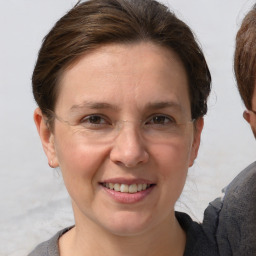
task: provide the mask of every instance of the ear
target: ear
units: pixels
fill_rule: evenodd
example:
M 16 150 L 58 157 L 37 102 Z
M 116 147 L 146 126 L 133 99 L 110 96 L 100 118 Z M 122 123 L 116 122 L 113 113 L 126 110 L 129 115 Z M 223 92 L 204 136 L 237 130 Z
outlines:
M 191 167 L 193 164 L 195 159 L 196 159 L 198 152 L 200 144 L 202 130 L 204 125 L 204 120 L 202 117 L 198 119 L 195 122 L 194 132 L 194 136 L 191 150 L 190 155 L 189 167 Z
M 247 110 L 246 109 L 243 113 L 243 117 L 250 125 L 251 117 L 250 112 Z
M 42 112 L 40 108 L 36 108 L 34 112 L 34 121 L 36 125 L 38 133 L 40 137 L 43 148 L 48 160 L 48 163 L 50 167 L 54 168 L 58 167 L 58 161 L 56 155 L 54 143 L 54 136 L 52 132 L 50 130 L 48 125 L 46 121 L 46 117 L 42 114 Z

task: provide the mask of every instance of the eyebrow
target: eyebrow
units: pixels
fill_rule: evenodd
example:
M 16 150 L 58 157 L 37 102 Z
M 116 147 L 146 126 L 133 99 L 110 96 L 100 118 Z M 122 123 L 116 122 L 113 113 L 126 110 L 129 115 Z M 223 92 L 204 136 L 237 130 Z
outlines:
M 110 109 L 117 110 L 119 109 L 118 106 L 113 105 L 105 102 L 95 102 L 85 101 L 81 104 L 77 104 L 73 105 L 70 109 L 71 112 L 75 112 L 75 111 L 86 108 L 93 109 Z
M 98 110 L 103 109 L 108 109 L 117 111 L 121 109 L 117 106 L 109 103 L 103 102 L 96 102 L 84 101 L 84 102 L 80 104 L 76 104 L 71 107 L 70 110 L 72 112 L 78 111 L 86 108 Z M 147 103 L 144 109 L 150 110 L 154 110 L 168 108 L 172 108 L 176 109 L 180 111 L 181 109 L 181 105 L 173 101 L 162 101 L 160 102 L 151 102 Z
M 176 102 L 172 101 L 162 101 L 160 102 L 151 102 L 146 105 L 145 109 L 155 110 L 156 109 L 173 108 L 179 110 L 183 109 L 182 108 L 181 105 Z

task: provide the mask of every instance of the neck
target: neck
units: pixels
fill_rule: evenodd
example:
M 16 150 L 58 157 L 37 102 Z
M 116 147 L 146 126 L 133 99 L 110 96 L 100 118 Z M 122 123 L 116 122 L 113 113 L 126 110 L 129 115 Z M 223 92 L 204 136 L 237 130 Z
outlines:
M 166 256 L 168 255 L 179 256 L 183 255 L 185 246 L 186 238 L 185 232 L 181 228 L 177 220 L 176 219 L 173 211 L 166 219 L 154 227 L 146 231 L 139 234 L 127 236 L 121 236 L 113 234 L 108 231 L 103 229 L 93 222 L 87 219 L 81 221 L 80 216 L 75 215 L 76 223 L 75 227 L 61 237 L 59 241 L 60 255 L 63 256 L 69 255 L 80 256 L 89 255 L 94 256 L 104 256 L 108 255 L 115 256 L 139 256 L 143 255 L 152 256 Z

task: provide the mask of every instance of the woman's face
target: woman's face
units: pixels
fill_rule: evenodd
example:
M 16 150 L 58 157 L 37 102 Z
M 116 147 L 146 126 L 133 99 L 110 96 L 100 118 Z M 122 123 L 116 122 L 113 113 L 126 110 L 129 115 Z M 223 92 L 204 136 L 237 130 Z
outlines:
M 56 115 L 54 133 L 47 136 L 41 136 L 49 162 L 54 166 L 60 166 L 67 189 L 72 199 L 76 224 L 83 223 L 121 235 L 140 234 L 167 222 L 173 213 L 174 205 L 180 195 L 184 185 L 187 173 L 188 167 L 192 165 L 197 153 L 203 120 L 196 121 L 197 132 L 195 132 L 194 125 L 190 123 L 191 115 L 187 76 L 182 63 L 177 55 L 171 51 L 151 43 L 138 43 L 129 45 L 115 44 L 104 46 L 84 56 L 65 72 L 60 83 L 60 90 L 55 111 Z

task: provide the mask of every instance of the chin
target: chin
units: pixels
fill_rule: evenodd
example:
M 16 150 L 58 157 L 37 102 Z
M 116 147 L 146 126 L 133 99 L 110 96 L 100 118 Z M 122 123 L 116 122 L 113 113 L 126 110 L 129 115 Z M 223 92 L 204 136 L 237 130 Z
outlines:
M 130 212 L 126 211 L 124 212 L 120 212 L 116 213 L 110 218 L 110 222 L 106 223 L 105 228 L 110 232 L 115 235 L 122 236 L 130 236 L 139 235 L 147 231 L 150 227 L 152 225 L 151 220 L 151 216 L 146 216 L 141 213 L 137 212 Z

